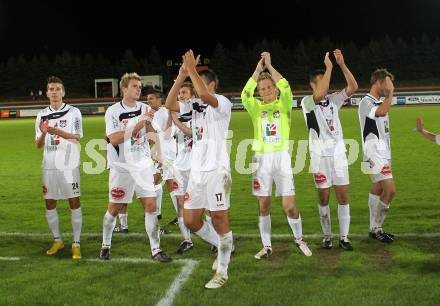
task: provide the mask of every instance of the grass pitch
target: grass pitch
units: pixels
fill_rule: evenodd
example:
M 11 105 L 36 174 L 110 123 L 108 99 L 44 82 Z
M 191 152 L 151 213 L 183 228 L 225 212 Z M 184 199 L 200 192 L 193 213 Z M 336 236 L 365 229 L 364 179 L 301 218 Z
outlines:
M 274 199 L 271 213 L 273 234 L 285 235 L 273 239 L 274 254 L 269 260 L 257 261 L 252 257 L 261 247 L 257 224 L 258 207 L 251 191 L 251 175 L 237 173 L 235 165 L 237 147 L 241 140 L 252 138 L 251 122 L 246 112 L 233 113 L 230 128 L 233 132 L 231 155 L 233 182 L 231 201 L 231 221 L 236 247 L 230 266 L 228 283 L 221 290 L 209 291 L 202 288 L 212 275 L 210 267 L 214 259 L 205 243 L 194 236 L 195 248 L 183 256 L 175 254 L 180 240 L 177 227 L 168 227 L 174 235 L 162 236 L 162 248 L 175 259 L 183 259 L 167 265 L 149 262 L 150 254 L 145 234 L 142 210 L 136 200 L 129 207 L 129 225 L 131 234 L 127 236 L 115 235 L 112 249 L 113 261 L 104 263 L 94 261 L 98 255 L 101 241 L 102 219 L 107 206 L 108 172 L 95 175 L 82 173 L 81 180 L 83 214 L 82 261 L 75 264 L 70 258 L 69 245 L 71 238 L 70 212 L 65 201 L 59 202 L 60 227 L 67 248 L 55 257 L 47 257 L 44 252 L 50 245 L 51 239 L 45 217 L 41 186 L 41 167 L 42 151 L 36 149 L 34 143 L 34 119 L 0 121 L 0 205 L 2 212 L 0 227 L 0 305 L 154 305 L 163 298 L 189 259 L 197 261 L 197 265 L 178 291 L 173 301 L 175 305 L 258 305 L 262 304 L 335 305 L 437 305 L 440 298 L 440 191 L 439 146 L 424 139 L 413 130 L 416 117 L 423 117 L 428 129 L 440 134 L 440 106 L 392 107 L 390 115 L 393 169 L 397 192 L 385 224 L 386 230 L 396 234 L 396 241 L 391 245 L 385 245 L 367 238 L 369 219 L 367 201 L 370 179 L 360 171 L 361 154 L 350 168 L 351 237 L 355 252 L 342 252 L 336 246 L 331 251 L 320 249 L 321 235 L 314 184 L 306 162 L 303 170 L 295 175 L 296 197 L 303 221 L 303 231 L 314 255 L 309 258 L 302 256 L 293 244 L 285 215 L 282 211 L 279 199 Z M 85 154 L 85 144 L 92 139 L 102 139 L 104 132 L 104 117 L 85 117 L 83 125 L 82 162 L 95 162 Z M 355 139 L 360 146 L 360 130 L 356 108 L 346 108 L 340 113 L 345 139 Z M 297 163 L 298 140 L 307 140 L 307 135 L 302 112 L 296 109 L 292 115 L 292 138 L 295 142 L 293 147 L 292 166 Z M 175 217 L 168 194 L 164 191 L 163 224 Z M 338 233 L 336 201 L 332 194 L 331 203 L 333 233 Z M 250 161 L 252 154 L 249 149 L 246 155 L 246 166 Z

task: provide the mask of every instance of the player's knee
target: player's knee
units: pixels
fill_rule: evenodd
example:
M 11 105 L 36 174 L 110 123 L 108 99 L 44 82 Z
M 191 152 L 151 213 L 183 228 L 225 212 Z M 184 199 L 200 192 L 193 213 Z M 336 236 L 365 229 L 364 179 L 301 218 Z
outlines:
M 318 196 L 319 204 L 323 206 L 324 206 L 328 205 L 329 201 L 329 196 L 330 194 L 328 189 L 327 189 L 321 188 L 323 189 L 318 189 Z
M 184 223 L 187 228 L 191 231 L 193 232 L 197 232 L 202 226 L 203 225 L 201 221 L 199 222 L 196 221 L 191 218 L 184 218 Z
M 341 194 L 337 196 L 338 203 L 341 204 L 347 204 L 348 202 L 348 195 L 346 194 Z
M 394 187 L 390 188 L 389 188 L 385 190 L 384 189 L 384 194 L 385 196 L 388 200 L 388 202 L 392 202 L 390 201 L 395 197 L 396 191 Z

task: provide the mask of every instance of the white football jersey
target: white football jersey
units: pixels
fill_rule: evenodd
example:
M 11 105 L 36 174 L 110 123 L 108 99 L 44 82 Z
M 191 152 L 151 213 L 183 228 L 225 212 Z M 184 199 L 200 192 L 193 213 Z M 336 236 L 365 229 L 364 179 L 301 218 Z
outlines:
M 343 139 L 343 132 L 339 117 L 339 111 L 345 100 L 349 99 L 344 88 L 344 90 L 327 95 L 325 97 L 319 104 L 315 104 L 314 100 L 312 95 L 304 97 L 301 102 L 304 117 L 309 133 L 309 151 L 320 156 L 335 156 L 346 152 L 345 145 Z
M 162 151 L 163 156 L 168 160 L 172 161 L 176 159 L 176 142 L 174 138 L 170 137 L 166 138 L 164 135 L 166 128 L 167 120 L 168 122 L 169 113 L 168 109 L 164 107 L 160 107 L 154 114 L 153 123 L 152 121 L 153 126 L 157 131 L 160 142 L 160 147 Z
M 183 171 L 190 170 L 191 166 L 192 137 L 186 135 L 173 123 L 173 129 L 172 134 L 175 138 L 177 142 L 177 154 L 176 158 L 174 162 L 174 167 L 179 170 Z M 179 101 L 181 111 L 178 115 L 180 122 L 187 127 L 190 128 L 192 127 L 192 111 L 191 104 L 194 102 L 199 102 L 200 104 L 200 99 L 194 99 L 187 101 Z
M 390 122 L 388 113 L 383 117 L 376 117 L 375 114 L 377 109 L 382 102 L 369 94 L 360 101 L 358 112 L 359 112 L 359 118 L 361 129 L 361 134 L 363 150 L 363 160 L 367 161 L 374 156 L 378 156 L 385 159 L 391 159 L 390 134 Z
M 209 105 L 193 100 L 190 105 L 192 112 L 192 138 L 193 142 L 192 147 L 191 166 L 191 170 L 200 171 L 211 171 L 223 167 L 228 171 L 230 170 L 230 164 L 226 141 L 228 133 L 228 129 L 231 116 L 232 103 L 225 96 L 215 94 L 219 105 L 215 108 Z M 181 104 L 180 114 L 184 112 Z
M 48 133 L 45 138 L 43 161 L 42 166 L 44 170 L 63 170 L 77 168 L 80 164 L 80 147 L 79 143 L 67 140 L 57 135 L 52 135 Z M 81 113 L 78 108 L 72 106 L 67 104 L 63 104 L 60 109 L 56 111 L 50 106 L 47 107 L 38 113 L 35 124 L 36 140 L 42 135 L 40 128 L 40 123 L 45 120 L 48 120 L 48 125 L 68 133 L 80 135 L 80 139 L 83 137 L 82 122 L 82 118 Z
M 112 144 L 108 144 L 107 157 L 108 167 L 115 169 L 120 172 L 128 172 L 132 170 L 139 170 L 148 168 L 152 166 L 151 154 L 146 129 L 142 128 L 135 137 L 131 136 L 121 144 L 114 146 Z M 136 106 L 131 108 L 126 105 L 121 101 L 110 106 L 107 110 L 105 114 L 106 133 L 107 137 L 112 134 L 117 132 L 124 131 L 136 125 L 139 121 L 140 116 L 147 113 L 150 107 L 145 104 L 140 102 L 136 102 Z

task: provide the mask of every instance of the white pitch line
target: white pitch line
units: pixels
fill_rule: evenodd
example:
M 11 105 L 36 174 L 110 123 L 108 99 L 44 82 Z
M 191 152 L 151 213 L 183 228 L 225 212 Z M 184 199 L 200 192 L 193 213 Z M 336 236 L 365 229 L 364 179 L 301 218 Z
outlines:
M 186 260 L 187 262 L 179 274 L 175 279 L 168 289 L 164 296 L 157 304 L 157 306 L 167 306 L 172 305 L 175 297 L 180 291 L 182 286 L 186 281 L 189 277 L 195 268 L 197 266 L 198 262 L 193 260 Z
M 19 257 L 0 257 L 0 261 L 18 261 L 22 259 Z
M 401 237 L 418 238 L 440 238 L 440 232 L 422 233 L 408 232 L 403 233 L 394 233 L 397 238 Z M 49 233 L 38 233 L 12 232 L 0 232 L 0 237 L 50 237 L 53 236 Z M 146 237 L 146 233 L 142 233 L 130 232 L 132 233 L 120 234 L 116 234 L 112 237 L 122 238 L 139 237 L 143 238 Z M 260 235 L 257 233 L 233 233 L 233 236 L 237 238 L 260 238 Z M 292 233 L 286 234 L 272 234 L 271 237 L 274 238 L 292 238 Z M 367 237 L 369 233 L 365 232 L 366 233 L 352 233 L 348 235 L 351 237 L 360 238 Z M 81 236 L 84 237 L 101 237 L 103 233 L 82 233 Z M 306 235 L 308 234 L 303 235 L 304 238 L 322 238 L 322 233 L 315 233 Z M 182 238 L 181 234 L 166 234 L 161 236 L 164 238 L 170 237 L 171 238 Z M 72 233 L 62 233 L 62 236 L 72 237 Z M 334 237 L 338 237 L 338 234 L 333 234 Z
M 173 260 L 172 263 L 184 263 L 184 265 L 179 273 L 162 298 L 157 304 L 157 306 L 168 306 L 172 305 L 174 300 L 176 296 L 180 291 L 182 286 L 187 280 L 194 270 L 198 264 L 198 261 L 189 259 L 181 259 L 177 260 Z M 115 263 L 126 264 L 138 264 L 149 263 L 158 264 L 157 262 L 150 259 L 142 258 L 116 258 L 106 261 L 100 259 L 94 258 L 82 259 L 81 261 L 100 263 L 109 264 Z M 0 261 L 19 261 L 27 258 L 13 257 L 0 257 Z
M 97 258 L 91 258 L 83 259 L 83 261 L 92 262 L 96 262 L 105 264 L 110 263 L 108 264 L 115 263 L 120 263 L 124 264 L 128 263 L 139 264 L 144 263 L 155 264 L 159 264 L 158 262 L 151 259 L 145 258 L 125 257 L 121 257 L 123 258 L 113 258 L 109 260 L 104 260 Z M 176 259 L 178 260 L 173 259 L 172 262 L 168 263 L 169 264 L 187 264 L 190 259 Z

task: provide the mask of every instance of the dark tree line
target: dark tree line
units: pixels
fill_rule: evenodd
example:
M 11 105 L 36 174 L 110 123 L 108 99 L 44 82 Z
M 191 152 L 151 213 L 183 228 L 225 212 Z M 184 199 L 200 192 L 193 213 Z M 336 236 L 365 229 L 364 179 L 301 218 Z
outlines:
M 338 48 L 342 49 L 347 63 L 360 84 L 366 86 L 372 70 L 379 67 L 387 68 L 395 74 L 397 85 L 431 85 L 440 83 L 440 39 L 424 35 L 409 40 L 393 39 L 387 36 L 379 40 L 372 40 L 362 46 L 352 42 L 338 43 L 325 38 L 318 41 L 312 40 L 301 42 L 294 46 L 288 46 L 278 41 L 262 41 L 249 48 L 240 43 L 229 49 L 218 43 L 211 55 L 205 55 L 209 60 L 209 66 L 219 74 L 221 91 L 239 91 L 253 71 L 260 53 L 265 50 L 271 51 L 274 66 L 297 88 L 307 88 L 309 71 L 323 67 L 323 53 Z M 54 57 L 43 55 L 26 58 L 22 56 L 12 57 L 0 63 L 0 98 L 22 98 L 28 96 L 31 90 L 45 89 L 45 80 L 50 75 L 56 75 L 63 79 L 71 97 L 89 97 L 94 95 L 94 80 L 98 78 L 118 78 L 127 71 L 135 71 L 142 75 L 150 75 L 159 74 L 163 76 L 164 88 L 169 88 L 178 70 L 177 62 L 170 67 L 166 65 L 166 60 L 160 56 L 157 48 L 153 46 L 148 55 L 138 59 L 131 50 L 127 50 L 119 60 L 111 60 L 101 54 L 96 55 L 88 54 L 81 56 L 64 52 Z M 343 83 L 342 73 L 333 73 L 332 83 Z

